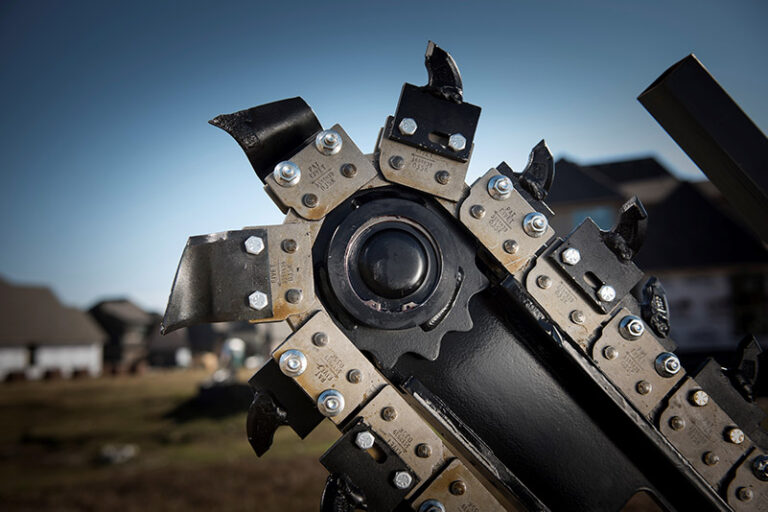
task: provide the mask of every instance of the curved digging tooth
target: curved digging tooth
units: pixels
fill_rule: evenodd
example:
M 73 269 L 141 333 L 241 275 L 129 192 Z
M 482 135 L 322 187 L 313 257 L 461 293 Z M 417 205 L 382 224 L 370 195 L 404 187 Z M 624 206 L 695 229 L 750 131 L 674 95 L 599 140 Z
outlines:
M 648 219 L 648 215 L 640 200 L 635 196 L 626 202 L 619 210 L 619 216 L 615 226 L 608 232 L 603 232 L 603 237 L 606 244 L 622 261 L 630 261 L 641 248 L 646 236 Z
M 191 325 L 202 323 L 245 320 L 255 322 L 280 321 L 293 314 L 302 313 L 311 306 L 315 298 L 312 266 L 310 230 L 302 223 L 296 223 L 224 232 L 189 238 L 178 268 L 161 328 L 163 334 Z
M 554 180 L 555 174 L 554 160 L 551 152 L 547 146 L 545 141 L 541 140 L 532 150 L 530 154 L 528 163 L 520 178 L 520 183 L 523 188 L 530 193 L 533 198 L 540 201 L 544 199 L 548 193 Z
M 314 113 L 307 103 L 300 96 L 262 105 L 230 114 L 222 114 L 209 121 L 211 125 L 221 128 L 231 135 L 238 143 L 244 151 L 256 173 L 262 181 L 272 172 L 276 164 L 289 158 L 322 128 Z
M 458 103 L 462 102 L 463 87 L 460 73 L 455 61 L 449 53 L 439 47 L 434 42 L 429 41 L 425 56 L 425 65 L 429 76 L 427 88 L 449 100 Z

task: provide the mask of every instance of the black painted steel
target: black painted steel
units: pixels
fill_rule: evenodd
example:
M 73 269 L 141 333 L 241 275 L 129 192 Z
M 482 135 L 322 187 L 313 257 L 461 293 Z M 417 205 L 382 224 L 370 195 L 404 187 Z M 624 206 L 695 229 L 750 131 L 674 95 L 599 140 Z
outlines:
M 208 122 L 213 125 L 223 129 L 235 139 L 244 151 L 256 173 L 262 181 L 273 171 L 276 164 L 289 158 L 305 145 L 314 139 L 316 133 L 323 129 L 311 109 L 302 98 L 296 97 L 262 105 L 230 114 L 222 114 Z
M 190 237 L 182 255 L 162 324 L 162 332 L 166 334 L 180 328 L 201 323 L 262 319 L 272 317 L 272 299 L 270 289 L 269 262 L 269 242 L 266 229 L 247 229 L 200 236 Z M 248 297 L 255 290 L 261 290 L 267 297 L 267 306 L 258 311 L 248 306 Z M 265 248 L 257 255 L 247 253 L 243 243 L 251 236 L 263 238 Z
M 466 307 L 469 298 L 488 285 L 483 274 L 475 273 L 468 277 L 465 267 L 474 265 L 476 247 L 464 230 L 441 206 L 415 192 L 394 186 L 357 193 L 327 216 L 317 236 L 313 250 L 314 270 L 317 282 L 316 293 L 333 319 L 358 348 L 367 352 L 384 368 L 390 368 L 403 353 L 412 352 L 432 360 L 438 356 L 442 337 L 447 331 L 471 329 L 471 322 Z M 427 257 L 426 275 L 420 286 L 410 295 L 395 299 L 371 296 L 362 297 L 356 289 L 363 281 L 357 268 L 359 248 L 365 244 L 366 226 L 400 229 L 417 238 Z M 371 307 L 371 299 L 385 306 L 380 309 Z
M 689 55 L 668 69 L 638 97 L 639 101 L 720 190 L 732 206 L 761 238 L 764 242 L 768 243 L 768 225 L 765 221 L 768 216 L 768 139 L 710 74 L 694 55 Z
M 468 333 L 450 333 L 444 338 L 441 356 L 432 363 L 406 354 L 394 368 L 403 380 L 415 375 L 483 440 L 504 465 L 552 510 L 617 511 L 638 489 L 647 489 L 674 510 L 727 510 L 716 496 L 707 494 L 685 469 L 638 428 L 645 421 L 630 410 L 622 410 L 606 397 L 594 381 L 573 365 L 573 361 L 508 295 L 491 288 L 469 302 L 475 328 Z

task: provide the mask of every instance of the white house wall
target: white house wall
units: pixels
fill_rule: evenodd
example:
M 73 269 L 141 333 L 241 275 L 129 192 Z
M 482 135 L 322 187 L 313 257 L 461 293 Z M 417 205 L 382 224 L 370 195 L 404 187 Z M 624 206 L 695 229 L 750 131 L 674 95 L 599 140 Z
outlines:
M 0 380 L 4 380 L 9 372 L 22 371 L 28 366 L 28 350 L 24 347 L 0 347 Z
M 85 370 L 92 376 L 100 376 L 102 369 L 102 344 L 96 343 L 92 344 L 64 345 L 38 345 L 35 352 L 35 366 L 30 365 L 29 349 L 25 347 L 10 347 L 0 348 L 0 379 L 5 379 L 8 373 L 14 371 L 25 371 L 27 378 L 36 379 L 43 377 L 47 370 L 58 370 L 65 376 L 70 376 L 74 371 Z

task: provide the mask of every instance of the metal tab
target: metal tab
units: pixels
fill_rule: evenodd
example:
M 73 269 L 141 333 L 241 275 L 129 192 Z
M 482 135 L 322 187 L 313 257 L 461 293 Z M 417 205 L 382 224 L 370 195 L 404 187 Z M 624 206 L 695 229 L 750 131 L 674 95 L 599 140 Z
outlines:
M 433 499 L 443 505 L 446 511 L 487 512 L 502 512 L 506 510 L 459 459 L 454 459 L 430 484 L 413 503 L 414 509 L 419 512 L 431 509 L 423 504 Z
M 302 217 L 309 220 L 319 220 L 378 174 L 369 159 L 362 153 L 342 128 L 337 124 L 331 128 L 341 136 L 341 149 L 334 154 L 326 154 L 318 150 L 315 144 L 309 144 L 289 159 L 300 168 L 301 176 L 298 185 L 288 187 L 279 185 L 272 174 L 266 176 L 265 181 L 269 193 L 286 207 L 292 208 Z
M 401 184 L 432 195 L 452 201 L 458 201 L 463 193 L 469 161 L 464 162 L 458 161 L 412 146 L 398 142 L 382 136 L 379 143 L 379 167 L 384 177 L 390 182 Z M 402 166 L 394 165 L 397 157 L 402 158 Z M 392 122 L 391 117 L 387 123 Z
M 452 455 L 439 437 L 393 387 L 386 386 L 363 408 L 359 414 L 372 430 L 378 434 L 418 476 L 422 480 L 426 480 Z
M 595 311 L 571 285 L 570 280 L 566 280 L 554 267 L 549 259 L 541 257 L 536 260 L 534 267 L 527 274 L 525 286 L 528 292 L 541 306 L 556 324 L 586 352 L 590 343 L 597 334 L 597 328 L 609 317 Z M 542 288 L 538 283 L 545 277 L 550 279 L 550 287 Z
M 272 353 L 272 358 L 278 362 L 282 354 L 288 350 L 300 350 L 307 359 L 307 367 L 304 373 L 292 378 L 307 394 L 314 402 L 325 390 L 335 390 L 341 393 L 344 399 L 344 408 L 341 413 L 328 419 L 339 425 L 355 410 L 383 387 L 386 383 L 376 369 L 338 328 L 324 311 L 318 311 L 303 325 Z M 354 379 L 349 377 L 352 370 L 359 370 Z
M 284 224 L 217 233 L 189 238 L 179 265 L 163 321 L 163 332 L 167 333 L 179 328 L 205 322 L 237 321 L 266 322 L 283 320 L 290 315 L 304 312 L 315 299 L 311 249 L 311 233 L 304 224 Z M 296 249 L 287 253 L 281 246 L 289 241 Z
M 524 230 L 524 220 L 526 215 L 536 212 L 517 190 L 513 190 L 508 198 L 501 200 L 494 199 L 487 191 L 488 183 L 493 177 L 503 175 L 493 168 L 471 186 L 469 194 L 460 206 L 459 217 L 462 222 L 509 272 L 513 273 L 524 266 L 540 247 L 554 235 L 554 230 L 548 225 L 541 236 L 531 236 Z
M 745 436 L 739 445 L 727 440 L 729 429 L 737 427 L 736 423 L 729 417 L 717 403 L 710 399 L 705 406 L 696 405 L 692 398 L 693 393 L 703 388 L 692 378 L 688 378 L 670 398 L 667 406 L 659 417 L 659 429 L 675 447 L 690 463 L 703 478 L 716 488 L 719 488 L 721 481 L 731 469 L 734 464 L 745 454 L 752 444 Z
M 643 414 L 649 417 L 658 404 L 684 375 L 684 370 L 680 369 L 676 375 L 668 378 L 662 377 L 657 371 L 655 365 L 657 357 L 667 350 L 647 329 L 635 340 L 627 340 L 620 334 L 621 322 L 624 317 L 633 314 L 628 308 L 622 308 L 603 329 L 602 334 L 595 343 L 592 349 L 592 357 L 596 364 L 623 393 L 634 406 Z
M 730 506 L 737 512 L 748 512 L 757 511 L 764 512 L 768 511 L 768 482 L 758 479 L 755 475 L 754 469 L 757 459 L 766 459 L 766 453 L 756 449 L 736 467 L 734 476 L 727 488 L 727 500 Z

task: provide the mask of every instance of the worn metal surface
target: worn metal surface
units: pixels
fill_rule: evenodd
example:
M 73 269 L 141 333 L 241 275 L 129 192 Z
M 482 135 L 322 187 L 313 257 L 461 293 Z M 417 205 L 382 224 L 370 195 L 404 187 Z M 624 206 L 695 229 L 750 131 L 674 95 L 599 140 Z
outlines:
M 264 179 L 270 193 L 285 207 L 291 208 L 300 216 L 309 220 L 319 220 L 342 202 L 350 195 L 376 176 L 377 173 L 370 161 L 357 147 L 340 125 L 336 124 L 331 128 L 342 137 L 342 149 L 335 154 L 327 155 L 317 150 L 314 144 L 308 145 L 289 159 L 301 169 L 301 186 L 285 187 L 279 185 L 271 174 Z M 355 165 L 356 172 L 348 178 L 342 171 L 342 167 L 349 164 Z M 304 197 L 309 194 L 314 194 L 317 198 L 317 206 L 308 207 Z
M 522 510 L 517 508 L 504 508 L 459 459 L 454 459 L 448 465 L 419 495 L 414 502 L 414 510 L 418 511 L 420 506 L 427 500 L 436 500 L 445 506 L 446 511 L 477 512 L 501 512 L 505 510 L 511 511 Z
M 766 453 L 758 449 L 751 452 L 736 468 L 733 478 L 729 483 L 726 491 L 728 503 L 737 512 L 763 512 L 768 511 L 768 482 L 758 479 L 753 472 L 753 465 L 757 457 L 765 457 Z
M 462 197 L 469 161 L 463 162 L 454 160 L 413 146 L 409 146 L 382 136 L 379 142 L 379 167 L 383 175 L 388 181 L 400 184 L 442 198 L 452 201 L 457 201 Z M 392 166 L 391 158 L 398 156 L 404 158 L 404 165 L 401 169 L 397 169 Z M 438 182 L 438 173 L 442 171 L 447 172 L 450 176 L 446 183 Z M 393 118 L 388 118 L 387 123 L 391 123 Z
M 329 419 L 339 425 L 358 407 L 379 391 L 386 383 L 376 369 L 335 325 L 324 311 L 318 311 L 271 354 L 274 361 L 278 361 L 285 351 L 293 349 L 300 350 L 307 358 L 307 369 L 302 374 L 293 378 L 312 400 L 317 400 L 322 392 L 329 389 L 335 389 L 343 394 L 346 406 L 340 414 Z M 362 374 L 359 382 L 355 383 L 348 381 L 347 374 L 354 369 L 359 370 Z M 326 343 L 319 346 L 312 338 L 320 333 L 326 336 Z
M 400 457 L 423 480 L 427 479 L 452 455 L 449 449 L 443 445 L 443 441 L 437 435 L 392 386 L 386 386 L 358 413 L 363 419 Z M 419 456 L 417 449 L 421 444 L 429 447 L 429 456 L 425 457 Z M 387 407 L 391 407 L 395 412 L 394 418 L 385 419 L 382 411 Z
M 705 479 L 716 488 L 720 487 L 721 482 L 731 468 L 746 452 L 751 446 L 751 442 L 747 437 L 742 444 L 734 444 L 726 440 L 727 429 L 737 426 L 735 422 L 727 415 L 717 403 L 712 400 L 705 406 L 701 407 L 694 404 L 691 399 L 691 395 L 702 387 L 692 378 L 687 378 L 680 388 L 669 398 L 668 404 L 659 417 L 658 424 L 659 429 L 676 448 Z M 706 464 L 705 455 L 709 452 L 716 455 L 720 460 L 714 464 Z M 676 430 L 671 423 L 673 417 L 681 418 L 685 426 Z
M 528 235 L 523 228 L 523 220 L 526 215 L 535 211 L 515 189 L 505 200 L 496 200 L 489 194 L 487 189 L 489 180 L 502 174 L 493 168 L 471 185 L 469 194 L 463 201 L 459 210 L 459 219 L 491 253 L 508 272 L 513 273 L 524 266 L 541 246 L 547 242 L 554 234 L 554 230 L 549 226 L 541 237 L 535 238 Z M 517 249 L 513 252 L 506 251 L 503 244 L 508 241 L 517 243 Z M 482 207 L 484 213 L 479 218 L 471 214 L 472 207 Z
M 310 232 L 304 224 L 285 224 L 218 233 L 190 238 L 181 259 L 163 321 L 163 331 L 167 333 L 179 328 L 198 323 L 244 320 L 259 322 L 283 320 L 290 315 L 304 311 L 314 300 L 314 282 L 312 268 Z M 264 249 L 258 254 L 248 254 L 245 243 L 249 237 L 262 238 Z M 257 310 L 249 305 L 249 297 L 256 292 L 264 293 L 266 306 Z M 301 290 L 302 298 L 297 304 L 289 302 L 285 295 L 291 289 Z M 293 253 L 282 251 L 281 244 L 286 240 L 295 240 L 297 248 Z
M 527 275 L 525 283 L 527 292 L 540 304 L 546 307 L 546 311 L 562 330 L 567 334 L 586 352 L 589 345 L 598 334 L 597 329 L 609 316 L 599 313 L 584 300 L 580 293 L 573 289 L 570 280 L 566 280 L 558 270 L 554 268 L 549 258 L 540 257 L 535 262 L 533 267 Z M 537 282 L 543 275 L 551 279 L 551 285 L 545 289 L 539 286 Z
M 683 369 L 676 376 L 668 378 L 661 377 L 654 367 L 657 356 L 667 350 L 647 329 L 637 340 L 627 340 L 621 335 L 620 326 L 622 319 L 626 316 L 636 314 L 625 308 L 621 308 L 604 328 L 592 349 L 592 358 L 598 366 L 624 394 L 633 405 L 644 415 L 649 416 L 654 409 L 684 375 Z M 613 359 L 606 356 L 607 347 L 614 347 L 618 353 Z M 651 387 L 644 393 L 642 382 L 648 383 Z

